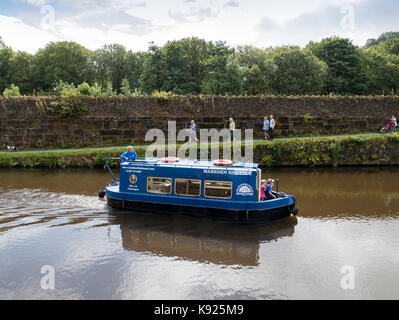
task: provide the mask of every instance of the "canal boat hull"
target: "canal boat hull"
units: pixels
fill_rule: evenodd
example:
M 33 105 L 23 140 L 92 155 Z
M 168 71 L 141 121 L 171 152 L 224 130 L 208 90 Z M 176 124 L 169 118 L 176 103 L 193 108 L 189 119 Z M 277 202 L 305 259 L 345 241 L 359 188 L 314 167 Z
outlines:
M 292 205 L 267 209 L 255 210 L 237 210 L 217 208 L 200 207 L 183 205 L 166 204 L 162 204 L 128 200 L 113 198 L 107 195 L 107 204 L 112 208 L 146 213 L 168 215 L 184 215 L 199 218 L 218 220 L 247 224 L 264 223 L 272 221 L 285 219 L 292 215 L 296 210 L 296 206 Z

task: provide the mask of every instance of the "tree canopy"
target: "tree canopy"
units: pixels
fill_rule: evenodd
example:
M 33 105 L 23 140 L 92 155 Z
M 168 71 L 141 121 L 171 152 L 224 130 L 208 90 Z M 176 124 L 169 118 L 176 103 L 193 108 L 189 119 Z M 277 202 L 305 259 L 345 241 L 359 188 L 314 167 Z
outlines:
M 194 37 L 170 41 L 161 47 L 151 42 L 146 52 L 137 52 L 129 51 L 120 44 L 108 44 L 93 52 L 74 42 L 51 42 L 34 55 L 24 52 L 15 52 L 0 39 L 0 94 L 6 89 L 10 90 L 12 83 L 15 93 L 17 88 L 21 94 L 60 94 L 69 90 L 76 90 L 81 94 L 88 94 L 94 96 L 120 94 L 126 95 L 149 94 L 156 92 L 168 92 L 172 94 L 193 95 L 205 94 L 216 95 L 252 95 L 265 94 L 288 95 L 329 95 L 398 94 L 399 86 L 399 32 L 387 32 L 375 39 L 369 39 L 364 47 L 355 46 L 350 39 L 334 37 L 324 39 L 319 42 L 310 42 L 304 49 L 297 46 L 285 46 L 262 48 L 251 46 L 231 47 L 222 41 L 213 42 Z

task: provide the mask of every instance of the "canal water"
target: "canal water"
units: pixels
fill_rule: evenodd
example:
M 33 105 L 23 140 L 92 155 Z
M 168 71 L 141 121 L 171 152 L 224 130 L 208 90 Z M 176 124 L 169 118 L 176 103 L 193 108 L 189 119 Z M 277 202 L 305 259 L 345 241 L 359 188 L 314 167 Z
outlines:
M 0 170 L 0 299 L 399 299 L 399 168 L 367 169 L 351 168 L 347 169 L 277 169 L 264 171 L 264 178 L 280 178 L 280 191 L 295 195 L 301 210 L 298 217 L 262 226 L 241 226 L 181 217 L 168 217 L 116 211 L 107 208 L 105 201 L 97 197 L 97 193 L 109 180 L 108 174 L 102 170 L 67 169 L 61 170 Z

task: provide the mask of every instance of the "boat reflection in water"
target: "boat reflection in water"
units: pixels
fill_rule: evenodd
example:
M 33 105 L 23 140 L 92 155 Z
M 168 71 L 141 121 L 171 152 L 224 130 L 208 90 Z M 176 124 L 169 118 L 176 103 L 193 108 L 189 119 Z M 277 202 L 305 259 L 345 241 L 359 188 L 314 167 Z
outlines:
M 245 226 L 197 219 L 179 216 L 174 217 L 166 216 L 156 216 L 149 214 L 126 212 L 110 209 L 111 225 L 119 224 L 121 229 L 122 243 L 125 250 L 140 252 L 186 260 L 226 265 L 259 266 L 259 247 L 262 242 L 276 241 L 285 237 L 293 236 L 297 222 L 297 218 L 292 216 L 282 221 L 264 225 L 255 225 Z

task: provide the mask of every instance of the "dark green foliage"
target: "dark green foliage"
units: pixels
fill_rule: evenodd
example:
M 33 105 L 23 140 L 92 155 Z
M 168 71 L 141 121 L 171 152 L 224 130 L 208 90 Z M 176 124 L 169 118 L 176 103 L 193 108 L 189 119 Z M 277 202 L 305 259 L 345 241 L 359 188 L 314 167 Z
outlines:
M 90 51 L 75 42 L 50 42 L 44 49 L 40 49 L 33 59 L 32 64 L 32 76 L 37 90 L 43 90 L 47 92 L 51 92 L 57 82 L 62 81 L 68 83 L 72 83 L 77 85 L 83 82 L 91 82 L 91 66 L 89 63 Z
M 230 95 L 240 95 L 242 92 L 242 82 L 240 72 L 234 56 L 234 50 L 230 48 L 223 42 L 216 42 L 216 44 L 211 46 L 210 54 L 208 58 L 205 62 L 207 72 L 201 86 L 203 94 Z
M 165 69 L 163 53 L 161 48 L 152 43 L 149 48 L 149 54 L 144 64 L 143 72 L 140 77 L 140 82 L 143 92 L 149 94 L 155 91 L 162 91 L 163 81 L 165 77 L 166 70 Z
M 123 79 L 126 77 L 127 69 L 127 53 L 125 47 L 121 45 L 117 44 L 113 44 L 109 45 L 106 45 L 94 53 L 92 59 L 94 63 L 94 70 L 96 77 L 104 88 L 106 86 L 108 81 L 110 81 L 113 89 L 120 93 L 121 84 Z
M 282 47 L 273 50 L 270 54 L 271 73 L 270 74 L 270 83 L 271 91 L 283 95 L 315 94 L 317 95 L 321 94 L 327 73 L 327 65 L 316 57 L 310 50 L 306 49 L 303 50 L 298 47 Z
M 250 46 L 241 46 L 235 49 L 220 41 L 214 42 L 194 37 L 171 41 L 162 46 L 151 43 L 147 52 L 137 52 L 127 51 L 124 46 L 117 44 L 106 45 L 95 51 L 91 51 L 74 42 L 52 42 L 33 55 L 23 52 L 15 52 L 0 40 L 0 94 L 13 83 L 20 88 L 21 94 L 59 95 L 57 89 L 61 82 L 78 88 L 81 94 L 95 96 L 120 94 L 124 96 L 149 94 L 163 91 L 181 95 L 321 95 L 372 95 L 381 94 L 385 95 L 398 94 L 399 80 L 399 32 L 389 32 L 383 34 L 377 39 L 370 39 L 364 48 L 356 47 L 350 40 L 337 37 L 328 38 L 318 42 L 310 42 L 305 49 L 294 46 L 283 46 L 263 49 Z
M 363 57 L 366 74 L 369 86 L 369 92 L 373 94 L 396 94 L 399 87 L 399 38 L 380 43 L 378 46 L 374 46 L 368 49 L 363 52 Z
M 381 43 L 394 39 L 399 39 L 399 32 L 387 32 L 382 34 L 377 38 L 379 39 L 368 39 L 366 44 L 365 47 L 366 48 L 370 48 L 370 47 L 379 45 Z
M 28 53 L 24 52 L 18 52 L 10 59 L 9 72 L 9 82 L 13 83 L 19 87 L 21 94 L 32 94 L 34 87 L 34 83 L 32 75 L 32 68 L 33 56 Z
M 11 48 L 6 46 L 0 36 L 0 93 L 4 93 L 3 92 L 7 86 L 8 87 L 11 83 L 9 76 L 10 74 L 10 62 L 14 54 Z
M 366 76 L 363 70 L 360 51 L 349 39 L 344 39 L 336 37 L 325 39 L 318 43 L 310 42 L 308 47 L 318 58 L 326 63 L 328 67 L 327 72 L 327 77 L 325 81 L 324 92 L 326 94 L 332 93 L 342 95 L 358 95 L 365 94 L 367 90 Z

